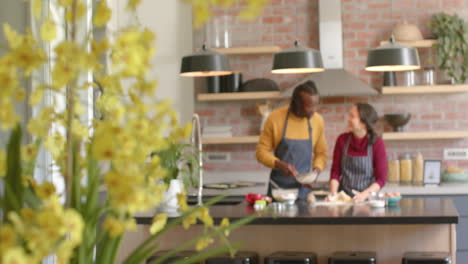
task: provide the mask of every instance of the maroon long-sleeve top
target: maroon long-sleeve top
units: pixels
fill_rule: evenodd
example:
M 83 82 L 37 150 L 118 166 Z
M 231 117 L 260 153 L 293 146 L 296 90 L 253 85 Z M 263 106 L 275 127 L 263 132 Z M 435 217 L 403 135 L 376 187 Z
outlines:
M 331 174 L 330 178 L 340 181 L 341 173 L 341 162 L 346 143 L 349 137 L 351 138 L 347 153 L 348 155 L 353 156 L 367 156 L 368 135 L 362 138 L 358 138 L 354 136 L 351 132 L 347 132 L 340 135 L 337 140 L 335 145 L 333 157 L 333 161 L 331 170 Z M 372 146 L 373 150 L 373 156 L 372 158 L 375 181 L 381 188 L 385 185 L 387 177 L 387 159 L 384 141 L 379 136 L 376 141 Z

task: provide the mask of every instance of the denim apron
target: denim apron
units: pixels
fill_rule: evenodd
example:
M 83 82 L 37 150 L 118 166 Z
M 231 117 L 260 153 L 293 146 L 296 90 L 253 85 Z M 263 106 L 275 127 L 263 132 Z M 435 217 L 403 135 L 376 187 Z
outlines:
M 288 110 L 285 121 L 281 140 L 275 151 L 275 156 L 281 160 L 294 166 L 299 173 L 304 173 L 310 170 L 313 157 L 312 126 L 309 119 L 307 119 L 309 136 L 307 140 L 289 139 L 285 137 L 288 123 L 289 114 Z M 297 181 L 295 177 L 292 177 L 282 174 L 280 170 L 272 169 L 270 176 L 270 180 L 274 181 L 279 186 L 282 188 L 299 188 L 298 199 L 306 199 L 308 194 L 311 190 L 308 188 L 303 186 Z M 272 185 L 270 183 L 268 187 L 268 195 L 271 196 Z
M 351 191 L 354 190 L 361 192 L 370 186 L 374 182 L 373 161 L 373 157 L 372 153 L 373 149 L 372 145 L 369 144 L 367 148 L 367 156 L 351 156 L 347 154 L 352 135 L 350 135 L 345 145 L 344 151 L 342 155 L 341 168 L 341 177 L 340 190 L 342 190 L 352 197 L 355 195 Z

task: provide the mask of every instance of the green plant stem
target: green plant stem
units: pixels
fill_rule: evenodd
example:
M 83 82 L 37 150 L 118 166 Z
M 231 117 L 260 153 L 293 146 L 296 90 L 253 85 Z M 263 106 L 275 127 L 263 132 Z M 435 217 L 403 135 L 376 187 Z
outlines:
M 164 229 L 148 238 L 133 251 L 126 259 L 124 263 L 134 263 L 132 262 L 128 262 L 126 261 L 130 260 L 140 253 L 145 250 L 145 248 L 149 246 L 159 237 L 163 234 L 171 230 L 177 226 L 188 216 L 192 214 L 197 210 L 198 210 L 198 207 L 194 207 L 189 210 L 179 217 L 170 221 L 165 227 Z M 206 203 L 205 206 L 209 206 L 219 201 L 226 196 L 217 196 L 219 197 L 215 197 Z
M 214 248 L 201 253 L 189 258 L 190 259 L 184 259 L 178 260 L 170 264 L 182 264 L 199 263 L 204 260 L 208 258 L 230 252 L 230 248 L 223 246 L 215 248 Z M 243 245 L 240 243 L 235 243 L 231 245 L 231 248 L 239 249 Z
M 18 124 L 11 134 L 7 147 L 7 169 L 5 177 L 5 192 L 4 209 L 3 216 L 5 221 L 10 211 L 18 211 L 22 208 L 23 204 L 23 194 L 21 162 L 21 142 L 22 130 L 20 124 Z
M 184 243 L 176 248 L 171 250 L 166 254 L 154 262 L 154 264 L 158 264 L 162 263 L 169 258 L 179 252 L 195 244 L 201 239 L 207 238 L 223 232 L 232 230 L 242 225 L 244 225 L 248 223 L 254 219 L 256 215 L 254 215 L 238 220 L 227 227 L 217 228 L 216 228 L 212 231 L 204 234 L 196 238 L 190 240 Z

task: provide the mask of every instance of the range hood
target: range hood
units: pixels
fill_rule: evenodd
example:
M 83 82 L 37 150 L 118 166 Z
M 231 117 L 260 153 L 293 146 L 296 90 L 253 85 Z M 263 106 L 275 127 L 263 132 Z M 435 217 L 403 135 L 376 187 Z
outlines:
M 319 0 L 319 32 L 320 50 L 325 68 L 324 72 L 310 74 L 310 75 L 292 87 L 285 90 L 283 96 L 291 96 L 294 89 L 297 85 L 308 80 L 314 81 L 321 96 L 365 96 L 378 94 L 378 92 L 367 84 L 363 82 L 351 73 L 347 72 L 343 67 L 343 44 L 342 31 L 341 8 L 341 0 Z

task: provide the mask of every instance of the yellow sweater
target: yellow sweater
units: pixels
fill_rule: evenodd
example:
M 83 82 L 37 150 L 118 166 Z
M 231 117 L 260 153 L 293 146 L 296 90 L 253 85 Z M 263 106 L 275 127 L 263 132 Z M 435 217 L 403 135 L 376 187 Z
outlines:
M 278 157 L 275 157 L 274 152 L 281 141 L 284 124 L 289 105 L 275 110 L 270 114 L 265 123 L 264 128 L 260 136 L 258 144 L 256 148 L 256 154 L 257 160 L 266 166 L 274 169 L 274 164 Z M 318 168 L 323 171 L 327 158 L 327 145 L 324 133 L 324 122 L 322 116 L 317 113 L 314 113 L 310 120 L 313 132 L 312 133 L 312 137 L 314 156 L 312 163 L 312 168 Z M 309 137 L 307 119 L 305 118 L 300 118 L 291 113 L 290 112 L 285 138 L 294 139 L 306 139 Z

